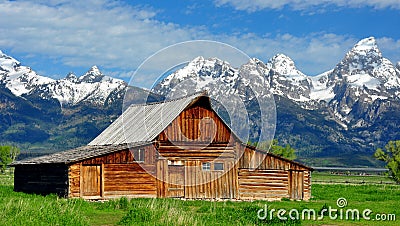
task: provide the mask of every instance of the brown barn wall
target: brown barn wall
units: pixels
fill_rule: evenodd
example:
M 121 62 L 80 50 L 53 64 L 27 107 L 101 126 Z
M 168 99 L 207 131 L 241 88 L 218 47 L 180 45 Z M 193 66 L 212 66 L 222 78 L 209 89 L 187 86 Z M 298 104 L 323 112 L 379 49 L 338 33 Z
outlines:
M 304 195 L 303 199 L 305 200 L 309 200 L 311 197 L 311 172 L 309 171 L 304 171 L 304 189 L 303 191 Z
M 289 198 L 299 200 L 307 200 L 311 198 L 311 182 L 310 178 L 311 174 L 310 169 L 303 166 L 292 161 L 284 159 L 280 157 L 258 151 L 239 143 L 235 144 L 237 156 L 240 156 L 238 163 L 239 173 L 239 188 L 240 198 L 245 199 L 272 199 Z M 273 181 L 273 184 L 266 183 L 266 181 Z
M 234 164 L 234 160 L 236 156 L 234 149 L 230 130 L 221 120 L 216 113 L 206 107 L 195 105 L 183 111 L 159 136 L 158 141 L 159 155 L 160 159 L 157 164 L 157 170 L 159 181 L 157 181 L 158 193 L 158 197 L 179 197 L 191 199 L 234 199 L 238 197 L 237 180 L 237 168 Z M 214 160 L 224 164 L 224 170 L 218 171 L 212 169 L 208 171 L 203 171 L 202 166 L 202 162 L 213 162 Z M 169 166 L 167 161 L 180 161 L 181 166 Z
M 273 199 L 289 198 L 288 189 L 288 171 L 282 170 L 261 170 L 239 169 L 239 195 L 240 199 L 249 200 L 256 199 L 275 200 Z
M 84 178 L 82 174 L 83 167 L 88 166 L 100 166 L 100 189 L 99 196 L 106 198 L 126 196 L 133 197 L 156 197 L 157 195 L 155 174 L 155 159 L 156 153 L 153 145 L 145 146 L 145 161 L 138 165 L 133 157 L 132 153 L 128 149 L 101 156 L 88 159 L 70 165 L 68 169 L 69 193 L 68 191 L 69 197 L 83 197 L 82 191 L 83 181 L 93 180 L 93 178 Z
M 237 169 L 233 161 L 228 161 L 224 162 L 225 171 L 214 171 L 216 170 L 204 171 L 202 169 L 202 161 L 187 161 L 185 164 L 185 179 L 186 183 L 185 190 L 185 198 L 192 199 L 235 199 L 238 197 L 237 176 Z
M 68 195 L 68 180 L 67 173 L 68 169 L 66 165 L 62 164 L 45 164 L 35 165 L 18 165 L 15 167 L 14 180 L 14 190 L 18 192 L 35 193 L 45 195 L 53 193 L 57 194 L 63 197 Z
M 204 107 L 200 106 L 193 106 L 183 111 L 160 135 L 158 140 L 161 142 L 182 142 L 209 143 L 229 143 L 231 140 L 231 134 L 229 129 L 218 116 L 215 112 Z
M 155 169 L 154 165 L 150 166 L 145 166 L 146 170 L 142 168 L 139 164 L 135 163 L 128 164 L 104 164 L 104 197 L 117 197 L 121 196 L 138 197 L 157 197 L 156 182 L 156 178 L 152 175 L 155 173 Z

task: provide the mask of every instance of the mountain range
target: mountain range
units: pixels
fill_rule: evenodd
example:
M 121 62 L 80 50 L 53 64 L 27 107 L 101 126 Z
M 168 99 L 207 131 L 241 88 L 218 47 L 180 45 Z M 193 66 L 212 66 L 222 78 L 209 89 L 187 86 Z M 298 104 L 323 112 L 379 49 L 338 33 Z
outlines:
M 277 113 L 276 138 L 283 144 L 289 144 L 296 149 L 299 160 L 311 165 L 336 166 L 369 166 L 378 164 L 371 156 L 377 147 L 382 147 L 388 140 L 400 139 L 400 63 L 394 64 L 382 56 L 375 39 L 371 37 L 362 40 L 355 45 L 333 69 L 316 76 L 308 76 L 298 70 L 292 59 L 282 54 L 278 54 L 265 63 L 255 58 L 237 68 L 232 67 L 228 62 L 215 58 L 206 59 L 200 56 L 194 59 L 184 67 L 174 72 L 165 78 L 150 91 L 135 87 L 128 86 L 126 82 L 105 75 L 95 66 L 79 77 L 71 73 L 62 79 L 56 80 L 39 75 L 28 67 L 0 51 L 0 142 L 18 144 L 23 150 L 51 152 L 83 145 L 92 139 L 116 118 L 121 112 L 123 99 L 127 90 L 134 91 L 133 96 L 139 100 L 145 96 L 150 95 L 151 102 L 161 100 L 177 89 L 182 95 L 207 89 L 215 96 L 228 94 L 221 92 L 223 86 L 245 99 L 250 83 L 254 85 L 262 81 L 268 90 L 257 89 L 255 96 L 270 93 L 274 95 Z M 246 100 L 252 121 L 257 121 L 257 114 L 253 114 L 252 100 Z M 185 80 L 185 86 L 180 86 Z

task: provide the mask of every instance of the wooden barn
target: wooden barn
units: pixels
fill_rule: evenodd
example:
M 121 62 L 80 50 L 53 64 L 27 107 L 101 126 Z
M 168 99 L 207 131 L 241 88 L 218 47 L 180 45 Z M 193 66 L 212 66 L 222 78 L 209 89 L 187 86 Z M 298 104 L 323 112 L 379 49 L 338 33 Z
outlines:
M 170 101 L 141 105 L 132 105 L 115 121 L 98 136 L 86 146 L 45 156 L 14 162 L 15 172 L 14 190 L 18 191 L 43 194 L 56 193 L 64 197 L 79 197 L 87 199 L 103 199 L 121 197 L 169 197 L 191 199 L 232 199 L 247 200 L 262 199 L 271 200 L 285 198 L 297 200 L 308 200 L 311 195 L 311 168 L 304 165 L 249 146 L 241 142 L 211 107 L 210 100 L 206 93 L 199 93 Z

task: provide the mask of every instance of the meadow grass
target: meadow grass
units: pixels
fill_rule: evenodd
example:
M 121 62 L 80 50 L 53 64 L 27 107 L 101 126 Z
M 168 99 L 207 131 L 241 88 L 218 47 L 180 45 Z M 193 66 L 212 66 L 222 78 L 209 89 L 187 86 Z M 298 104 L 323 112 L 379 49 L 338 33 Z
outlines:
M 370 216 L 373 220 L 377 213 L 394 214 L 400 218 L 400 211 L 397 207 L 400 203 L 400 185 L 361 185 L 339 184 L 313 184 L 312 189 L 313 198 L 309 201 L 294 201 L 286 200 L 273 202 L 259 201 L 250 202 L 234 201 L 225 201 L 217 202 L 196 200 L 162 199 L 130 199 L 123 198 L 101 202 L 90 202 L 79 199 L 63 199 L 54 195 L 44 196 L 14 192 L 12 174 L 0 174 L 0 225 L 268 225 L 377 225 L 378 221 L 354 220 L 332 220 L 326 215 L 323 220 L 297 220 L 283 221 L 274 216 L 272 220 L 268 218 L 264 220 L 259 220 L 256 213 L 267 205 L 268 211 L 275 209 L 283 209 L 287 211 L 295 209 L 301 212 L 304 209 L 313 209 L 318 212 L 327 207 L 337 208 L 336 200 L 342 197 L 347 199 L 348 204 L 344 209 L 357 209 L 361 212 L 365 209 L 370 209 L 374 212 Z M 399 225 L 399 220 L 394 221 L 379 222 L 379 225 Z
M 312 175 L 312 181 L 315 183 L 331 183 L 352 184 L 396 184 L 396 182 L 391 178 L 387 176 L 374 174 L 372 175 L 345 175 L 331 174 L 328 172 L 313 172 Z

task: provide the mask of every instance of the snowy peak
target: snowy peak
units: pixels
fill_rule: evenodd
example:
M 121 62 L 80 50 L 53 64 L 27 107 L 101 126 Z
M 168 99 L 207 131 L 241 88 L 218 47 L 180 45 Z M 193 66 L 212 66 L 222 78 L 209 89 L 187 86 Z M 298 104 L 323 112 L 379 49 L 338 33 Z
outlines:
M 370 37 L 371 38 L 364 39 L 359 42 L 349 51 L 341 62 L 337 65 L 333 74 L 337 74 L 339 78 L 346 75 L 367 74 L 371 74 L 374 69 L 382 63 L 383 59 L 382 54 L 380 51 L 374 38 Z
M 121 91 L 125 89 L 127 85 L 123 80 L 112 78 L 104 75 L 97 66 L 93 66 L 91 69 L 79 78 L 74 73 L 70 73 L 63 79 L 55 81 L 40 89 L 40 95 L 44 98 L 55 98 L 63 105 L 76 105 L 84 102 L 100 106 L 104 104 L 107 99 L 112 93 Z
M 36 72 L 32 71 L 30 67 L 25 66 L 21 66 L 20 62 L 13 58 L 1 52 L 0 55 L 0 84 L 2 84 L 10 90 L 14 95 L 19 96 L 30 93 L 34 88 L 41 85 L 50 83 L 54 81 L 53 79 L 42 76 L 36 74 Z
M 373 52 L 377 53 L 381 55 L 380 51 L 378 47 L 376 39 L 374 37 L 371 37 L 363 39 L 356 44 L 353 48 L 352 50 L 353 52 L 357 52 L 360 54 L 369 53 L 373 53 Z
M 154 87 L 153 91 L 161 95 L 172 97 L 167 95 L 179 96 L 186 95 L 195 91 L 201 91 L 207 89 L 211 91 L 214 89 L 216 84 L 225 84 L 232 88 L 237 78 L 237 69 L 233 68 L 228 62 L 215 58 L 210 58 L 206 59 L 203 57 L 199 56 L 190 61 L 187 65 L 164 78 L 161 82 Z
M 104 76 L 97 66 L 92 66 L 90 70 L 85 73 L 84 75 L 79 78 L 80 81 L 88 83 L 100 82 L 103 78 Z
M 0 73 L 5 72 L 11 72 L 16 70 L 16 68 L 20 66 L 20 62 L 13 58 L 4 54 L 0 49 Z
M 231 70 L 232 68 L 228 62 L 220 60 L 221 59 L 215 58 L 216 57 L 206 59 L 200 56 L 191 61 L 184 69 L 182 72 L 186 72 L 189 71 L 193 73 L 199 73 L 200 76 L 207 77 L 207 76 L 215 78 L 222 76 L 227 76 L 232 75 L 233 71 Z
M 362 40 L 355 45 L 346 55 L 342 61 L 337 65 L 329 77 L 330 81 L 327 85 L 333 85 L 341 81 L 355 87 L 365 87 L 371 90 L 381 90 L 382 86 L 386 89 L 400 88 L 400 71 L 387 59 L 383 57 L 381 52 L 379 49 L 375 38 L 371 37 Z
M 30 68 L 26 66 L 21 66 L 20 62 L 9 56 L 1 52 L 0 55 L 0 84 L 2 84 L 11 91 L 14 95 L 19 96 L 25 95 L 26 96 L 32 95 L 40 97 L 43 99 L 55 99 L 59 101 L 61 105 L 75 105 L 81 103 L 85 103 L 100 106 L 104 105 L 110 95 L 117 95 L 126 88 L 127 84 L 123 81 L 119 79 L 115 79 L 104 75 L 97 66 L 93 66 L 85 74 L 78 78 L 75 74 L 69 73 L 64 79 L 56 80 L 46 77 L 38 75 Z
M 300 77 L 305 78 L 306 76 L 296 68 L 294 61 L 289 57 L 283 54 L 277 54 L 266 63 L 267 67 L 275 72 L 286 77 Z
M 301 102 L 310 101 L 310 95 L 312 87 L 312 82 L 310 78 L 297 69 L 293 60 L 289 57 L 283 54 L 277 54 L 267 62 L 266 66 L 267 72 L 265 75 L 269 82 L 273 93 L 279 95 L 288 97 L 290 99 Z
M 70 74 L 69 72 L 65 78 L 65 80 L 75 83 L 79 82 L 78 81 L 78 78 L 74 73 L 70 72 Z

